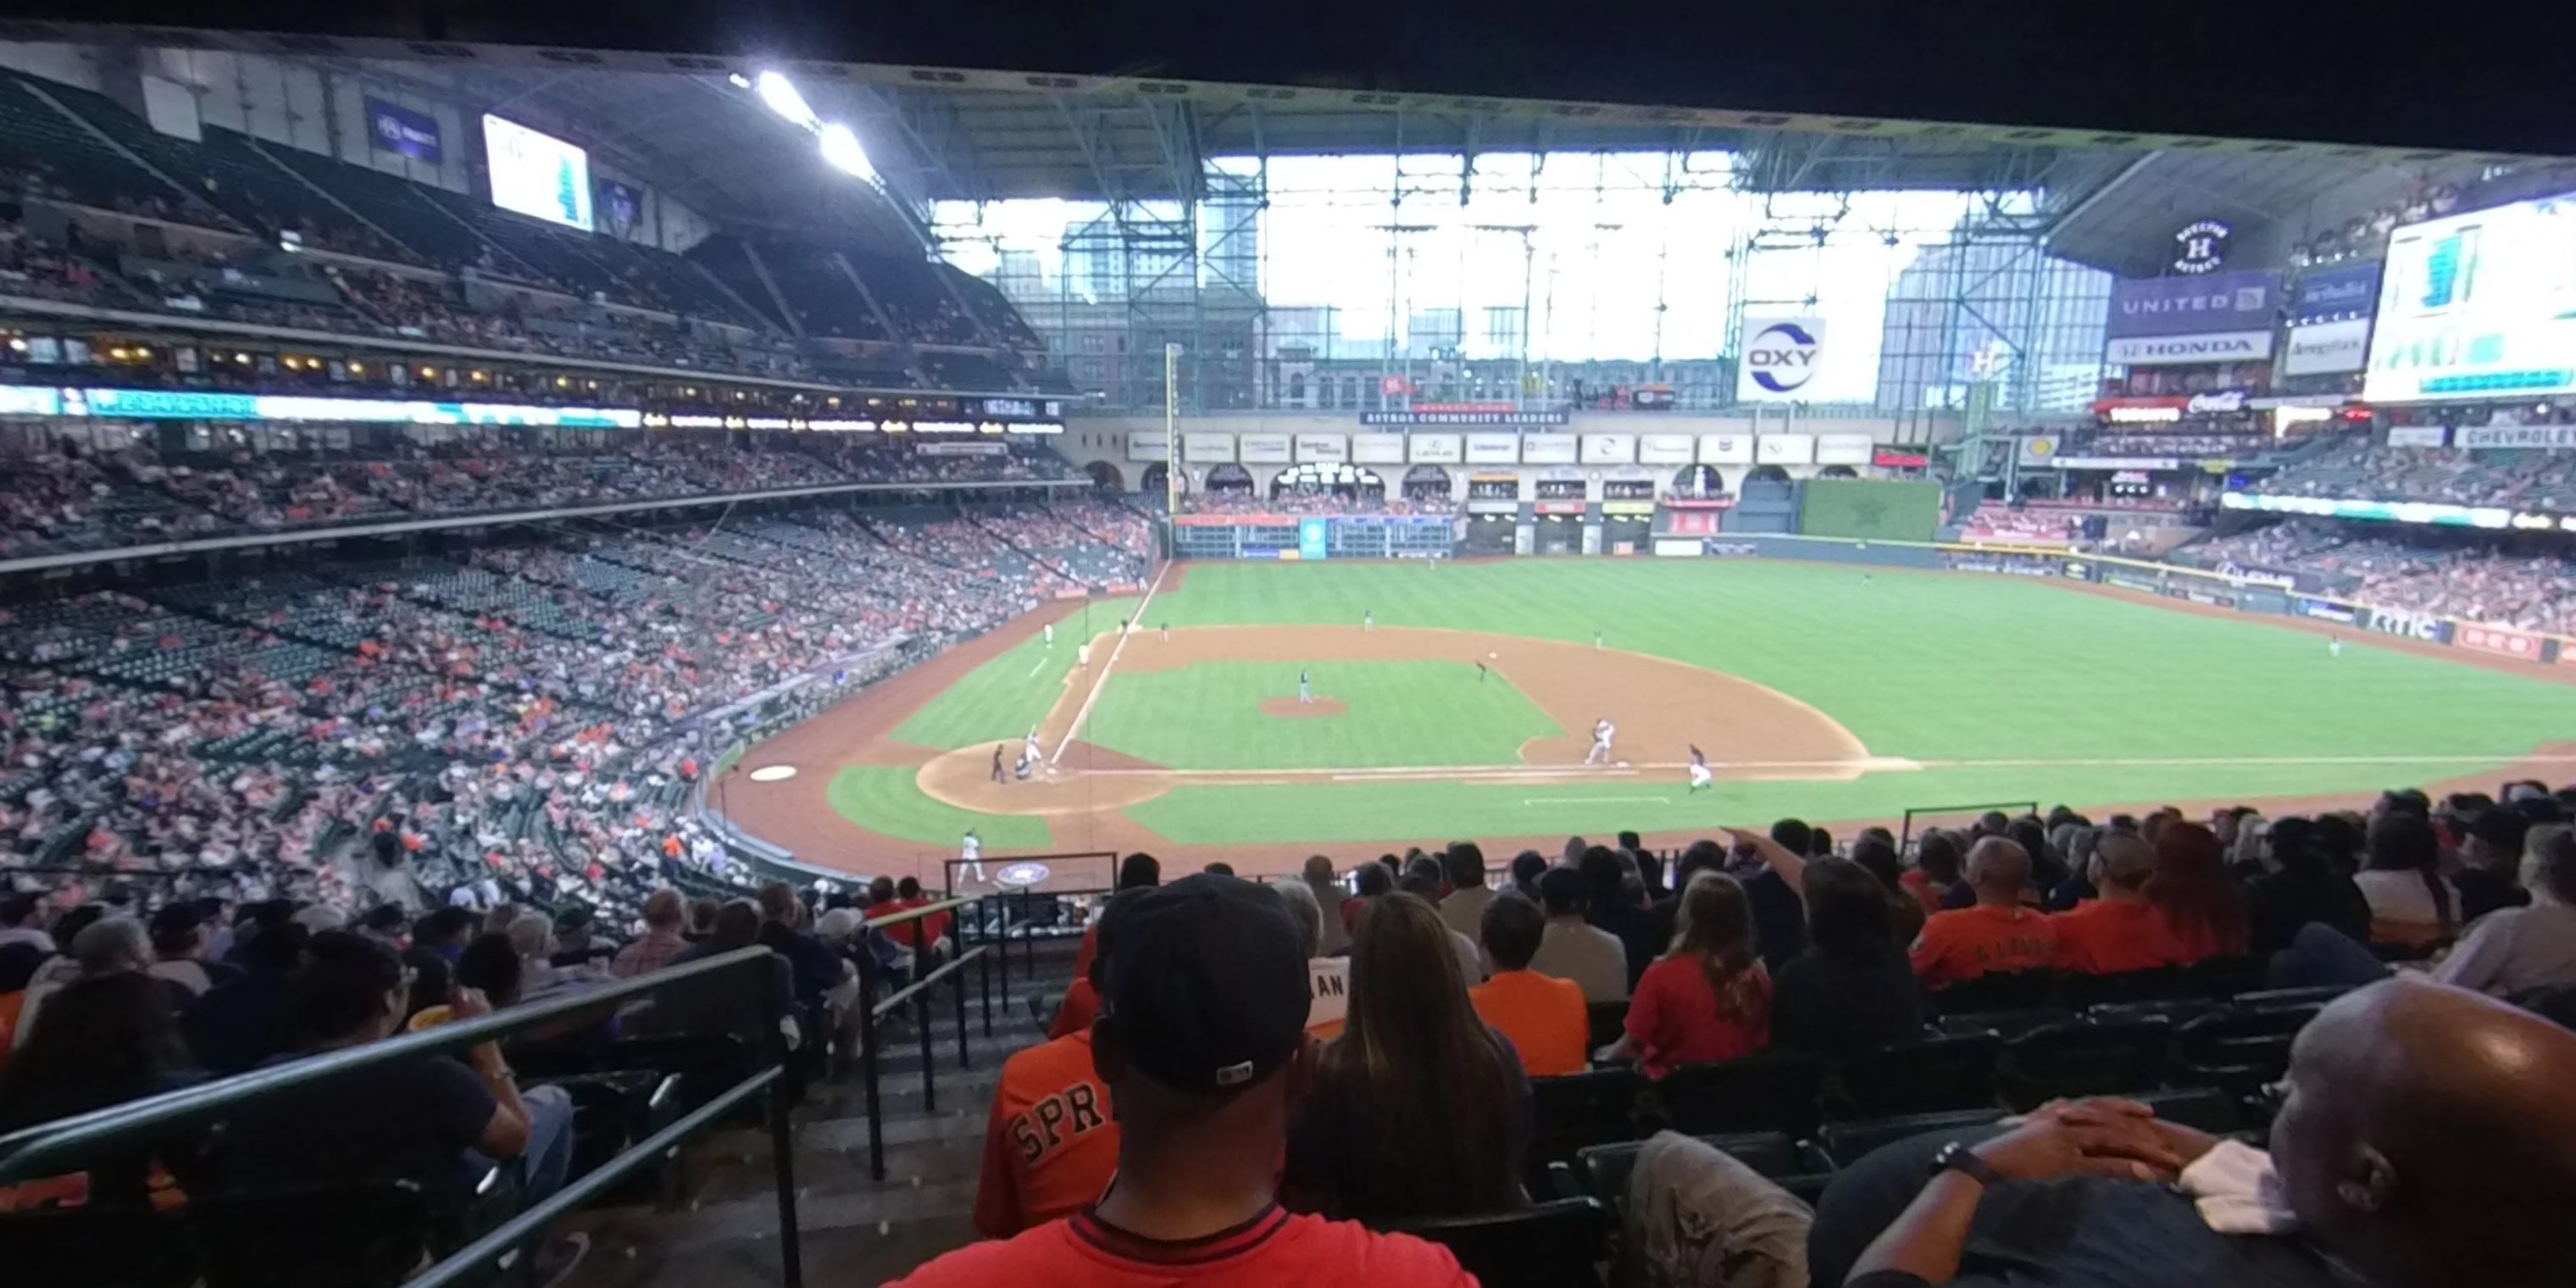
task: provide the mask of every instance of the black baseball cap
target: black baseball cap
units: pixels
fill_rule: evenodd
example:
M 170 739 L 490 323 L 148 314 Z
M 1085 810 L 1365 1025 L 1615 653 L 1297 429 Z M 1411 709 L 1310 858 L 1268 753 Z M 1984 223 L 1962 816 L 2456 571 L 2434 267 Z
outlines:
M 1303 1046 L 1310 999 L 1301 939 L 1277 894 L 1254 883 L 1217 874 L 1199 874 L 1167 885 L 1127 891 L 1115 911 L 1116 935 L 1108 937 L 1104 1014 L 1111 1018 L 1130 1063 L 1158 1083 L 1183 1091 L 1227 1092 L 1258 1083 L 1288 1063 Z

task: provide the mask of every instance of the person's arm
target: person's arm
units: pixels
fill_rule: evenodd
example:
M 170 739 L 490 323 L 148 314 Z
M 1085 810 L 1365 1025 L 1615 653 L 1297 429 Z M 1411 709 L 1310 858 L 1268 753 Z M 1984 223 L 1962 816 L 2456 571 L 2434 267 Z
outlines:
M 1975 1147 L 1969 1152 L 2001 1181 L 2031 1181 L 2090 1176 L 2148 1182 L 2180 1170 L 2181 1161 L 2144 1107 L 2116 1100 L 2048 1107 L 2018 1128 Z M 1854 1285 L 1879 1274 L 1909 1275 L 1927 1284 L 1947 1283 L 1956 1276 L 1975 1212 L 1986 1188 L 1981 1180 L 1952 1169 L 1932 1178 L 1902 1213 L 1862 1252 L 1845 1283 Z
M 1766 835 L 1742 829 L 1727 828 L 1723 830 L 1735 841 L 1752 849 L 1770 869 L 1779 875 L 1791 891 L 1804 901 L 1803 874 L 1807 861 L 1802 857 L 1795 855 Z
M 493 1160 L 519 1157 L 529 1142 L 533 1117 L 521 1099 L 514 1075 L 503 1060 L 496 1043 L 486 1042 L 467 1051 L 467 1063 L 495 1105 L 473 1148 Z M 459 987 L 451 992 L 451 1022 L 460 1022 L 491 1013 L 492 1008 L 478 989 Z
M 2480 992 L 2489 991 L 2498 980 L 2505 960 L 2508 936 L 2504 932 L 2516 918 L 2512 909 L 2490 914 L 2469 932 L 2452 952 L 2433 969 L 2434 981 Z
M 1596 1060 L 1603 1063 L 1638 1063 L 1650 1049 L 1663 999 L 1660 977 L 1641 979 L 1640 987 L 1630 999 L 1630 1005 L 1623 1022 L 1623 1032 L 1619 1039 L 1596 1054 Z
M 988 1113 L 987 1128 L 972 1217 L 975 1232 L 986 1238 L 1000 1239 L 1014 1236 L 1026 1227 L 1014 1162 L 1020 1146 L 1011 1137 L 1012 1115 L 1007 1112 L 1004 1100 L 998 1088 Z

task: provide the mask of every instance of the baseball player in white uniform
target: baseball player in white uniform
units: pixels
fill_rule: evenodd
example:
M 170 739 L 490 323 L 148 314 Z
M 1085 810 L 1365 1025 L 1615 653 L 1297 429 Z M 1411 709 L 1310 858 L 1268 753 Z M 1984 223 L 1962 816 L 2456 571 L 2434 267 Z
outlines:
M 1024 755 L 1029 762 L 1035 763 L 1043 759 L 1036 727 L 1032 727 L 1024 741 Z
M 1593 742 L 1585 761 L 1585 765 L 1610 763 L 1612 744 L 1615 734 L 1615 727 L 1607 718 L 1597 721 L 1593 731 Z
M 971 875 L 971 879 L 979 883 L 985 881 L 984 869 L 980 861 L 981 840 L 973 829 L 965 831 L 961 844 L 961 858 L 966 872 Z
M 1055 631 L 1052 623 L 1046 623 L 1043 628 L 1045 646 L 1051 648 L 1054 641 Z
M 1706 763 L 1704 755 L 1701 749 L 1692 743 L 1689 747 L 1689 791 L 1694 793 L 1705 788 L 1712 788 L 1713 776 Z

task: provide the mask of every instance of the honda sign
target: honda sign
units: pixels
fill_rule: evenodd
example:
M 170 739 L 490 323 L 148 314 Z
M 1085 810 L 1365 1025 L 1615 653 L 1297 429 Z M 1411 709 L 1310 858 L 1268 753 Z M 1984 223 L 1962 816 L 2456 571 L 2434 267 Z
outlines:
M 1820 318 L 1801 317 L 1773 319 L 1745 319 L 1745 339 L 1736 390 L 1738 402 L 1797 401 L 1813 397 L 1808 389 L 1819 371 L 1825 328 Z

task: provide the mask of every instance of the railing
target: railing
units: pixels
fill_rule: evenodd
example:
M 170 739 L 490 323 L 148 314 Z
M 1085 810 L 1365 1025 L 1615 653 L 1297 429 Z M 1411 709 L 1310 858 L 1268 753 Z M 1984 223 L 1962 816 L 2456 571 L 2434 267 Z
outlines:
M 936 1112 L 936 1069 L 928 995 L 937 985 L 955 978 L 955 1019 L 959 1069 L 972 1067 L 967 1026 L 967 989 L 960 975 L 971 963 L 979 969 L 983 1033 L 992 1036 L 993 967 L 997 958 L 1001 961 L 1003 992 L 1008 995 L 1008 956 L 988 943 L 962 949 L 964 933 L 971 926 L 982 928 L 982 918 L 957 914 L 973 912 L 986 896 L 972 896 L 936 902 L 867 922 L 864 928 L 913 947 L 916 976 L 909 984 L 880 999 L 876 995 L 877 969 L 862 970 L 859 1002 L 861 1059 L 869 1132 L 870 1174 L 878 1182 L 886 1178 L 878 1023 L 911 1002 L 918 1037 L 925 1113 Z M 924 923 L 940 914 L 953 914 L 962 948 L 949 962 L 925 971 L 935 947 Z
M 77 1171 L 119 1145 L 168 1139 L 169 1134 L 210 1124 L 245 1105 L 275 1099 L 348 1073 L 466 1051 L 469 1047 L 548 1027 L 568 1018 L 607 1015 L 621 1004 L 699 982 L 737 986 L 753 1013 L 767 1015 L 787 1002 L 773 994 L 772 950 L 750 947 L 624 981 L 510 1008 L 492 1014 L 29 1127 L 0 1137 L 0 1186 Z M 789 1059 L 783 1032 L 767 1024 L 762 1064 L 688 1114 L 619 1153 L 407 1281 L 409 1288 L 439 1288 L 506 1269 L 555 1222 L 647 1167 L 750 1100 L 766 1092 L 780 1227 L 783 1284 L 802 1288 L 801 1255 L 789 1120 L 790 1096 L 781 1081 Z
M 1910 852 L 1916 817 L 1938 817 L 1981 814 L 1990 811 L 2001 811 L 2012 817 L 2036 814 L 2038 810 L 2038 801 L 2008 801 L 1931 807 L 1915 807 L 1904 810 L 1902 832 L 1899 838 L 1899 853 Z

